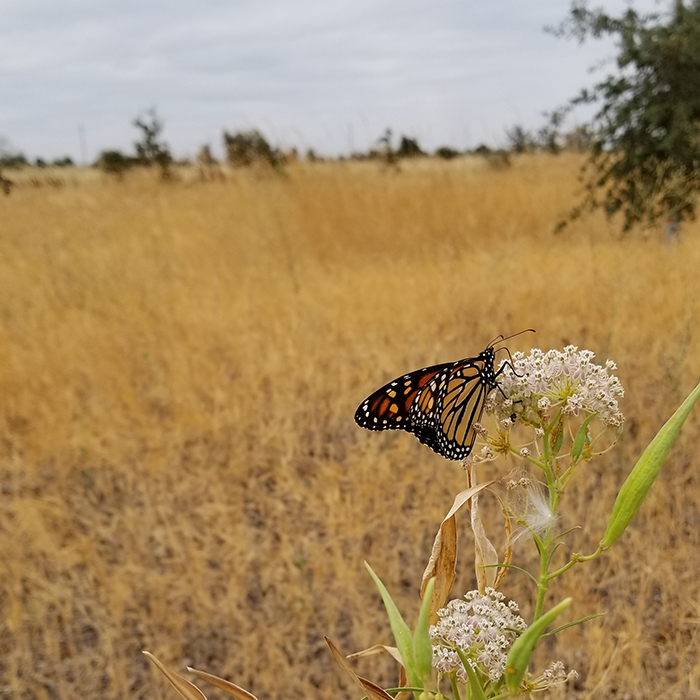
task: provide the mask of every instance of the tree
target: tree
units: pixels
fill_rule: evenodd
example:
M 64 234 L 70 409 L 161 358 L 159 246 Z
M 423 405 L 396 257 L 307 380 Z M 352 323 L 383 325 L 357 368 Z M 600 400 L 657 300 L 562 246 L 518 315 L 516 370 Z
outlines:
M 265 163 L 275 168 L 281 166 L 284 162 L 284 157 L 277 149 L 273 148 L 258 130 L 243 131 L 232 134 L 224 131 L 223 136 L 226 158 L 229 164 L 233 166 L 249 166 L 255 163 Z
M 386 166 L 392 168 L 399 169 L 397 161 L 397 155 L 393 148 L 392 140 L 393 134 L 392 130 L 388 126 L 384 133 L 377 141 L 379 148 L 379 156 Z
M 460 156 L 460 152 L 451 147 L 447 146 L 442 146 L 437 148 L 435 152 L 435 156 L 446 160 L 450 160 Z
M 506 137 L 509 144 L 509 150 L 517 154 L 527 153 L 534 150 L 535 142 L 534 138 L 525 128 L 520 125 L 516 125 L 511 128 L 506 130 Z
M 572 6 L 568 18 L 554 31 L 557 35 L 573 37 L 582 42 L 587 38 L 615 37 L 617 41 L 616 71 L 589 89 L 585 89 L 559 112 L 559 116 L 582 104 L 595 104 L 598 110 L 585 130 L 591 144 L 590 156 L 582 174 L 586 187 L 583 203 L 572 211 L 571 218 L 577 218 L 584 210 L 602 207 L 608 216 L 622 213 L 625 231 L 638 222 L 648 226 L 665 219 L 672 226 L 683 220 L 694 219 L 700 185 L 700 0 L 675 0 L 668 13 L 641 15 L 631 8 L 616 18 L 600 10 L 590 10 L 585 2 L 578 0 Z
M 134 120 L 133 125 L 141 130 L 141 140 L 134 143 L 139 163 L 149 167 L 156 165 L 161 168 L 161 175 L 163 179 L 170 179 L 171 174 L 170 169 L 173 159 L 167 143 L 159 140 L 164 127 L 164 122 L 159 119 L 155 109 L 150 109 L 143 118 L 139 117 Z
M 402 158 L 407 158 L 425 156 L 426 154 L 420 147 L 417 139 L 401 136 L 399 146 L 396 152 L 397 157 Z
M 121 180 L 124 172 L 130 168 L 137 162 L 136 159 L 127 156 L 116 150 L 108 150 L 100 153 L 95 164 L 99 168 L 104 172 L 114 175 Z

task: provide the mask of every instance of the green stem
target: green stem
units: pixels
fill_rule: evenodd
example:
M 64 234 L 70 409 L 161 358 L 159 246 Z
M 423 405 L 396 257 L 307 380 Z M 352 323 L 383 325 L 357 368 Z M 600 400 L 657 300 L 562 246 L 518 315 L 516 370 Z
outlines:
M 536 538 L 539 554 L 540 552 L 540 570 L 539 579 L 537 584 L 538 594 L 534 613 L 533 622 L 537 620 L 542 615 L 542 611 L 548 587 L 548 565 L 549 559 L 548 544 Z
M 560 568 L 555 571 L 548 574 L 548 580 L 551 580 L 563 574 L 575 564 L 579 561 L 572 559 Z
M 454 700 L 461 700 L 461 698 L 458 687 L 456 677 L 456 673 L 450 674 L 450 679 Z
M 555 512 L 558 500 L 554 480 L 554 476 L 552 467 L 549 440 L 552 428 L 559 422 L 561 415 L 561 409 L 560 409 L 545 430 L 543 438 L 544 469 L 547 481 L 550 501 L 551 512 Z
M 516 449 L 511 446 L 509 449 L 510 453 L 522 459 L 523 458 L 529 462 L 543 471 L 546 471 L 544 466 L 542 462 L 534 458 L 529 456 L 523 457 L 520 452 L 520 451 Z

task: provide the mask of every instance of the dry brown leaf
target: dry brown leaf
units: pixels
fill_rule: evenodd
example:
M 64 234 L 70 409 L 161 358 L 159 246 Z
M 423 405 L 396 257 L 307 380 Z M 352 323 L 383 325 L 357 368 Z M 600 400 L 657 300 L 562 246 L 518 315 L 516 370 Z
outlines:
M 421 598 L 424 594 L 427 584 L 431 578 L 436 577 L 430 609 L 429 621 L 433 625 L 437 620 L 437 611 L 445 604 L 456 573 L 457 547 L 457 532 L 455 514 L 468 500 L 495 482 L 490 481 L 462 491 L 455 497 L 452 507 L 443 520 L 434 541 L 430 558 L 423 575 L 421 586 Z
M 475 540 L 475 571 L 479 592 L 483 594 L 486 587 L 493 587 L 496 576 L 496 570 L 493 565 L 498 564 L 498 555 L 495 548 L 486 535 L 480 515 L 478 505 L 478 494 L 474 494 L 470 500 L 471 525 Z M 472 465 L 471 477 L 470 481 L 473 485 L 476 480 L 475 465 Z
M 399 687 L 407 687 L 408 681 L 405 669 L 402 665 L 400 671 L 399 683 Z M 411 691 L 401 691 L 395 696 L 394 700 L 408 700 L 411 695 Z
M 367 695 L 370 700 L 395 700 L 389 694 L 380 687 L 374 683 L 357 675 L 347 663 L 345 659 L 329 638 L 324 637 L 336 661 L 340 666 L 362 689 Z
M 142 653 L 148 657 L 161 672 L 181 696 L 187 700 L 208 700 L 202 691 L 189 681 L 183 677 L 169 669 L 153 655 L 149 652 L 144 650 Z
M 347 658 L 360 658 L 374 655 L 385 652 L 391 655 L 403 668 L 403 663 L 401 655 L 399 651 L 396 647 L 386 645 L 378 644 L 371 647 L 349 655 Z
M 188 667 L 188 671 L 217 687 L 238 700 L 257 700 L 256 696 L 244 689 L 236 685 L 231 682 L 214 675 Z
M 434 625 L 437 620 L 437 612 L 444 604 L 447 599 L 456 575 L 457 545 L 457 532 L 456 519 L 454 514 L 442 523 L 434 542 L 432 553 L 421 584 L 421 597 L 423 596 L 430 578 L 435 577 L 435 582 L 432 593 L 430 606 L 429 623 Z

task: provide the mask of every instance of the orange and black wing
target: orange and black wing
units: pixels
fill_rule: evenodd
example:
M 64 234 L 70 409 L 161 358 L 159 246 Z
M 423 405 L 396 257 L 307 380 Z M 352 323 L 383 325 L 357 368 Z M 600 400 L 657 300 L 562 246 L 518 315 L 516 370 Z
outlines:
M 376 391 L 361 403 L 355 414 L 355 422 L 362 427 L 371 430 L 401 429 L 414 432 L 415 427 L 432 421 L 437 412 L 437 398 L 440 375 L 445 373 L 452 363 L 448 363 L 417 370 L 391 381 Z
M 355 414 L 355 420 L 361 427 L 372 430 L 402 429 L 412 433 L 424 444 L 448 459 L 459 460 L 469 455 L 476 437 L 475 424 L 480 420 L 486 397 L 497 384 L 494 372 L 494 350 L 489 347 L 476 358 L 469 358 L 452 363 L 436 365 L 409 373 L 390 382 L 373 393 L 359 406 Z
M 461 460 L 470 454 L 477 434 L 475 424 L 480 421 L 487 395 L 494 388 L 485 378 L 483 360 L 476 359 L 464 361 L 453 368 L 442 387 L 438 398 L 440 410 L 437 420 L 436 432 L 438 447 L 437 451 L 448 459 Z

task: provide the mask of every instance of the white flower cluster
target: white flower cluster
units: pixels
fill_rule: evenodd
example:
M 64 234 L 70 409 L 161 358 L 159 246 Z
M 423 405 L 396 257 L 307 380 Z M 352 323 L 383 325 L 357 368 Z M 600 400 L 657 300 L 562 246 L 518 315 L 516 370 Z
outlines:
M 609 427 L 618 427 L 625 420 L 618 406 L 618 399 L 624 395 L 624 390 L 618 378 L 612 374 L 617 365 L 609 359 L 603 367 L 593 363 L 594 352 L 579 349 L 571 344 L 562 351 L 551 350 L 546 353 L 539 349 L 533 349 L 528 356 L 518 352 L 514 353 L 512 363 L 515 373 L 507 364 L 499 379 L 500 391 L 492 392 L 488 408 L 503 417 L 532 410 L 545 414 L 552 410 L 562 408 L 564 415 L 573 415 L 598 413 L 603 424 Z M 500 366 L 510 362 L 504 360 Z
M 452 600 L 438 612 L 439 619 L 436 625 L 430 627 L 430 634 L 433 646 L 433 667 L 446 674 L 456 672 L 459 679 L 467 683 L 467 674 L 456 651 L 459 647 L 474 669 L 478 666 L 492 682 L 497 682 L 505 671 L 508 652 L 519 631 L 526 629 L 526 623 L 518 613 L 518 605 L 513 601 L 505 602 L 505 596 L 492 588 L 487 587 L 483 595 L 476 591 L 470 591 L 461 599 Z

